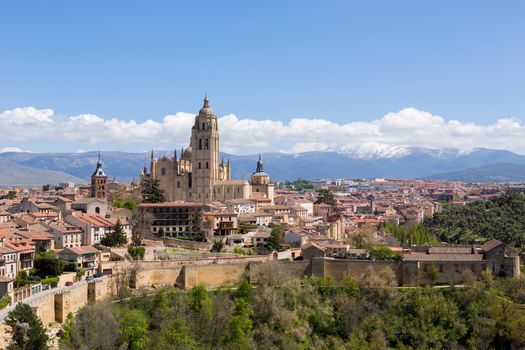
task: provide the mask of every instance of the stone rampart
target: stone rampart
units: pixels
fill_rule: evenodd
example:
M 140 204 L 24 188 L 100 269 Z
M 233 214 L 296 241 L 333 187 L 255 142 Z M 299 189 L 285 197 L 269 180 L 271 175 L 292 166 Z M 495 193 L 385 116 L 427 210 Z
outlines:
M 184 283 L 184 288 L 191 288 L 197 285 L 204 285 L 208 287 L 215 287 L 223 285 L 238 284 L 242 279 L 249 278 L 249 270 L 250 262 L 236 262 L 238 263 L 224 264 L 194 265 L 184 265 L 183 271 Z
M 53 321 L 63 322 L 70 312 L 75 312 L 88 303 L 114 298 L 120 295 L 123 288 L 129 287 L 138 289 L 152 287 L 172 286 L 187 289 L 200 285 L 211 287 L 236 284 L 245 279 L 256 285 L 265 275 L 288 279 L 299 279 L 306 276 L 328 277 L 338 282 L 349 276 L 361 280 L 373 277 L 385 278 L 400 286 L 414 286 L 428 284 L 458 284 L 464 282 L 466 271 L 479 278 L 483 270 L 487 268 L 484 262 L 460 262 L 386 261 L 348 260 L 328 258 L 316 258 L 300 261 L 269 261 L 265 258 L 253 257 L 188 261 L 163 261 L 137 262 L 123 266 L 116 275 L 88 282 L 83 281 L 52 293 L 48 293 L 30 299 L 29 304 L 46 325 Z
M 385 275 L 385 273 L 392 273 L 398 285 L 403 285 L 403 276 L 402 261 L 378 261 L 356 260 L 328 259 L 326 258 L 322 259 L 315 258 L 312 260 L 313 268 L 317 273 L 323 273 L 318 277 L 329 277 L 335 281 L 338 282 L 349 276 L 357 280 L 363 280 L 375 275 Z M 322 267 L 315 266 L 322 263 Z

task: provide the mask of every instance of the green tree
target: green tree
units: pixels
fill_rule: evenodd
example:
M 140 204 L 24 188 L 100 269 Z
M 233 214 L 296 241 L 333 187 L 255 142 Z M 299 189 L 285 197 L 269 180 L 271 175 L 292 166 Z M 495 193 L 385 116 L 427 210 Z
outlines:
M 18 303 L 14 310 L 9 313 L 4 323 L 10 328 L 10 332 L 12 336 L 12 341 L 8 349 L 13 350 L 44 350 L 48 349 L 47 340 L 48 342 L 48 337 L 40 320 L 33 312 L 29 305 L 22 303 Z
M 202 219 L 200 214 L 198 213 L 197 213 L 194 218 L 193 221 L 193 231 L 195 234 L 195 238 L 200 241 L 201 241 L 205 238 L 204 237 L 202 230 Z
M 251 339 L 251 333 L 253 325 L 250 316 L 251 312 L 249 302 L 243 298 L 239 298 L 236 303 L 232 318 L 230 319 L 229 326 L 229 334 L 227 338 L 229 343 L 232 345 L 233 349 L 253 349 L 253 345 Z
M 394 253 L 391 248 L 385 245 L 378 245 L 373 248 L 369 250 L 370 258 L 374 260 L 401 260 L 402 258 L 403 257 L 399 254 Z
M 138 206 L 137 202 L 131 199 L 129 199 L 124 201 L 122 200 L 115 200 L 113 203 L 113 207 L 118 208 L 124 208 L 128 209 L 133 212 L 135 212 Z
M 148 348 L 148 322 L 147 318 L 143 313 L 138 310 L 131 310 L 122 317 L 119 322 L 120 324 L 120 333 L 121 341 L 127 344 L 127 348 L 131 350 L 142 350 Z
M 122 225 L 121 224 L 120 219 L 117 219 L 113 232 L 112 232 L 108 234 L 103 238 L 102 238 L 100 243 L 105 246 L 112 247 L 117 246 L 121 246 L 126 245 L 128 241 Z
M 12 190 L 8 191 L 8 193 L 7 198 L 11 200 L 15 199 L 17 194 L 17 192 L 13 190 Z
M 17 288 L 23 286 L 24 286 L 30 283 L 29 276 L 25 270 L 23 270 L 18 272 L 15 278 L 15 283 L 14 281 L 15 288 Z
M 243 279 L 239 285 L 235 293 L 236 298 L 240 299 L 244 299 L 250 302 L 253 294 L 253 288 L 247 279 Z
M 337 202 L 334 195 L 332 191 L 327 189 L 321 189 L 317 190 L 317 198 L 315 202 L 315 204 L 326 204 L 335 207 L 337 207 Z
M 144 203 L 158 203 L 165 202 L 166 200 L 164 192 L 160 187 L 160 181 L 156 179 L 145 179 L 142 185 L 141 192 Z
M 161 339 L 162 339 L 160 348 L 165 349 L 174 349 L 195 350 L 200 349 L 198 342 L 190 335 L 190 330 L 185 322 L 177 317 L 172 323 L 167 326 L 163 327 L 161 331 Z
M 63 272 L 64 266 L 63 262 L 57 257 L 55 253 L 51 251 L 43 252 L 38 254 L 34 262 L 35 274 L 41 278 L 56 276 L 60 276 Z
M 282 227 L 279 225 L 275 225 L 272 229 L 270 236 L 268 240 L 268 246 L 273 249 L 280 249 L 282 243 L 284 239 L 284 233 Z
M 141 246 L 128 246 L 128 250 L 127 248 L 128 253 L 131 256 L 135 259 L 138 260 L 143 260 L 145 255 L 145 247 Z
M 196 314 L 197 314 L 204 310 L 208 313 L 211 311 L 211 302 L 208 293 L 206 289 L 203 285 L 198 285 L 193 287 L 189 293 L 189 309 Z

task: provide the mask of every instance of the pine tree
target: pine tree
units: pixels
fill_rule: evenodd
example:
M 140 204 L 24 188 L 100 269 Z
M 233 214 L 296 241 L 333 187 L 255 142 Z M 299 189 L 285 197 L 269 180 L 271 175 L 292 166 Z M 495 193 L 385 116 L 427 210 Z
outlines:
M 145 179 L 142 185 L 142 189 L 141 194 L 145 203 L 159 203 L 167 201 L 164 194 L 164 191 L 160 188 L 160 184 L 159 180 L 153 179 Z
M 120 222 L 120 218 L 119 220 L 118 218 L 113 232 L 107 235 L 101 240 L 101 244 L 108 247 L 121 246 L 127 244 L 128 242 L 126 235 Z
M 30 306 L 20 302 L 8 315 L 5 324 L 11 328 L 10 332 L 12 335 L 12 341 L 8 349 L 40 350 L 48 350 L 47 340 L 48 342 L 48 337 L 40 319 L 34 314 Z
M 271 248 L 275 249 L 279 249 L 284 238 L 284 233 L 281 226 L 280 225 L 276 225 L 272 230 L 268 242 L 268 246 Z

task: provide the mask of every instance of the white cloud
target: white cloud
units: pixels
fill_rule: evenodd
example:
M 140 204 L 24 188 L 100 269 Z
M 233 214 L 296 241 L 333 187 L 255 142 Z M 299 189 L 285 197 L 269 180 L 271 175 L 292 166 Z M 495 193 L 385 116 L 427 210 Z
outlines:
M 512 118 L 502 118 L 488 125 L 452 120 L 413 108 L 405 108 L 398 112 L 391 112 L 376 120 L 340 124 L 324 119 L 293 119 L 286 123 L 270 120 L 243 119 L 231 113 L 219 118 L 219 126 L 221 134 L 221 150 L 234 153 L 249 153 L 273 151 L 283 151 L 292 153 L 318 150 L 341 149 L 361 156 L 373 149 L 382 154 L 403 154 L 403 147 L 412 146 L 439 148 L 450 147 L 466 150 L 479 147 L 505 149 L 525 154 L 525 125 L 520 120 Z M 194 114 L 179 112 L 173 115 L 168 115 L 161 119 L 138 122 L 131 120 L 107 119 L 91 114 L 82 114 L 74 116 L 57 116 L 52 109 L 36 109 L 32 107 L 26 107 L 0 112 L 0 137 L 4 140 L 21 142 L 25 140 L 66 140 L 79 145 L 92 145 L 98 143 L 110 143 L 115 147 L 124 149 L 128 146 L 151 148 L 169 148 L 187 146 L 194 119 Z

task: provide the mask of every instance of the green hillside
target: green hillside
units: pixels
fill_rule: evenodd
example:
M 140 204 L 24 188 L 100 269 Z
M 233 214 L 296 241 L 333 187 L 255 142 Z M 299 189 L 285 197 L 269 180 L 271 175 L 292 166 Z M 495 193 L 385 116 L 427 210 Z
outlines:
M 514 246 L 524 252 L 525 244 L 525 196 L 521 193 L 500 196 L 487 201 L 478 201 L 462 206 L 455 206 L 447 205 L 442 212 L 435 214 L 434 217 L 426 220 L 425 225 L 431 233 L 433 233 L 443 241 L 455 243 L 471 243 L 488 239 L 497 239 Z

